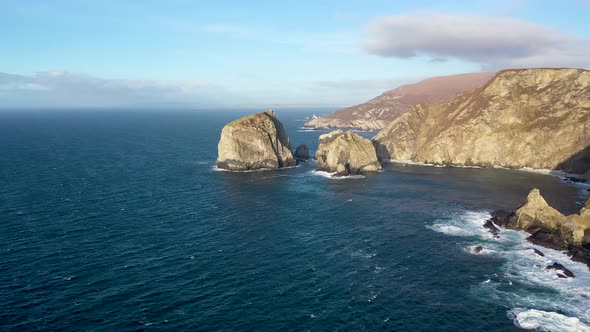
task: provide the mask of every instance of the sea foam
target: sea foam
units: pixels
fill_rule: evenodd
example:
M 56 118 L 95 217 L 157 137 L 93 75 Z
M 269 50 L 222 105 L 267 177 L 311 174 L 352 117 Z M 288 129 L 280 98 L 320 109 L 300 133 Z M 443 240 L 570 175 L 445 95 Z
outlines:
M 577 318 L 573 317 L 568 317 L 555 312 L 547 312 L 542 310 L 517 308 L 510 311 L 508 315 L 513 321 L 516 326 L 527 330 L 550 331 L 563 331 L 590 332 L 590 326 L 583 323 Z
M 534 245 L 527 241 L 528 233 L 522 231 L 510 230 L 499 227 L 500 231 L 499 237 L 496 238 L 482 226 L 490 216 L 487 212 L 469 212 L 453 215 L 446 219 L 439 219 L 433 224 L 426 227 L 434 231 L 452 236 L 464 237 L 468 244 L 464 250 L 472 255 L 475 247 L 482 246 L 481 254 L 487 256 L 492 255 L 500 257 L 505 261 L 500 268 L 501 273 L 493 276 L 482 276 L 482 282 L 471 290 L 480 298 L 500 305 L 515 308 L 507 313 L 516 326 L 526 329 L 537 329 L 543 331 L 590 331 L 590 272 L 585 264 L 573 261 L 563 252 Z M 564 279 L 558 277 L 555 270 L 547 270 L 546 267 L 558 261 L 574 273 L 576 277 Z M 535 249 L 543 253 L 544 257 L 535 253 Z
M 334 180 L 356 179 L 362 179 L 366 177 L 363 175 L 358 175 L 336 176 L 336 172 L 332 173 L 329 172 L 316 170 L 317 171 L 310 171 L 311 174 L 327 178 Z

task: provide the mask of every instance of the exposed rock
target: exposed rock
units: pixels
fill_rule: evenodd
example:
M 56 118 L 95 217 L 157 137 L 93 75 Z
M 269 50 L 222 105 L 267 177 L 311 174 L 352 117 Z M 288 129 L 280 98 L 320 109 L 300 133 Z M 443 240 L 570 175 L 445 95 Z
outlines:
M 548 205 L 541 195 L 539 189 L 532 189 L 527 198 L 527 202 L 516 211 L 514 215 L 510 217 L 509 222 L 510 226 L 516 228 L 528 231 L 538 238 L 537 233 L 541 232 L 549 234 L 564 242 L 578 246 L 582 246 L 590 243 L 590 217 L 586 208 L 582 208 L 580 215 L 574 214 L 566 217 L 558 211 Z
M 576 177 L 568 176 L 566 178 L 565 176 L 565 181 L 569 183 L 586 183 L 587 181 L 587 179 L 580 178 Z
M 494 224 L 491 219 L 489 219 L 484 223 L 484 227 L 488 229 L 494 236 L 496 238 L 500 237 L 499 236 L 499 230 Z
M 538 230 L 530 235 L 527 239 L 530 242 L 537 245 L 557 250 L 562 250 L 567 245 L 558 235 L 549 233 L 544 230 Z
M 302 144 L 296 147 L 294 157 L 298 160 L 305 161 L 309 159 L 310 158 L 309 151 L 308 147 L 304 144 Z
M 560 212 L 549 206 L 541 195 L 539 189 L 534 189 L 528 194 L 526 203 L 516 210 L 514 215 L 509 218 L 508 226 L 512 228 L 525 230 L 533 234 L 540 232 L 554 235 L 565 242 L 574 243 L 573 234 L 577 226 Z M 576 239 L 577 244 L 581 244 L 581 239 Z
M 271 110 L 247 116 L 236 120 L 228 124 L 223 128 L 218 146 L 218 152 L 217 167 L 224 169 L 241 171 L 246 170 L 253 170 L 265 168 L 274 169 L 286 167 L 295 166 L 296 162 L 292 154 L 290 141 L 281 122 L 276 118 L 275 113 Z
M 540 251 L 534 248 L 533 249 L 534 253 L 538 255 L 539 256 L 543 257 L 545 256 L 544 253 L 543 253 Z
M 340 129 L 332 132 L 319 136 L 319 145 L 315 155 L 318 169 L 330 172 L 335 172 L 339 175 L 344 175 L 368 172 L 375 172 L 383 169 L 377 158 L 375 150 L 370 140 L 366 139 L 351 131 L 344 132 Z
M 562 276 L 561 277 L 559 272 L 558 274 L 558 277 L 562 278 L 564 276 L 574 278 L 575 276 L 575 274 L 563 266 L 562 264 L 558 263 L 554 263 L 551 265 L 546 267 L 547 270 L 555 270 L 563 272 Z
M 404 85 L 389 91 L 365 103 L 339 110 L 325 117 L 315 117 L 303 126 L 317 129 L 344 128 L 372 131 L 380 130 L 400 115 L 407 111 L 414 105 L 420 103 L 432 103 L 441 101 L 460 92 L 477 89 L 492 77 L 494 73 L 470 73 L 465 74 L 437 77 L 427 79 L 414 84 Z
M 483 247 L 481 246 L 476 246 L 473 251 L 473 252 L 477 254 L 481 253 L 481 252 L 483 249 Z
M 586 263 L 590 266 L 590 252 L 586 248 L 590 248 L 590 197 L 585 206 L 581 209 L 580 214 L 573 214 L 567 217 L 548 205 L 538 189 L 533 189 L 527 197 L 527 201 L 513 213 L 507 215 L 504 211 L 491 218 L 499 225 L 509 228 L 524 230 L 532 234 L 526 239 L 531 242 L 538 245 L 559 250 L 567 250 L 568 253 L 574 260 Z
M 589 196 L 585 204 L 582 208 L 580 212 L 580 214 L 582 217 L 586 217 L 590 218 L 590 198 Z M 588 242 L 590 242 L 590 239 L 588 239 Z
M 373 138 L 380 159 L 406 160 L 445 165 L 481 166 L 485 167 L 498 166 L 510 168 L 559 169 L 569 173 L 584 174 L 590 170 L 590 93 L 590 71 L 579 69 L 525 69 L 521 70 L 506 70 L 498 73 L 487 83 L 476 91 L 461 93 L 441 102 L 429 105 L 423 104 L 417 105 L 393 121 Z

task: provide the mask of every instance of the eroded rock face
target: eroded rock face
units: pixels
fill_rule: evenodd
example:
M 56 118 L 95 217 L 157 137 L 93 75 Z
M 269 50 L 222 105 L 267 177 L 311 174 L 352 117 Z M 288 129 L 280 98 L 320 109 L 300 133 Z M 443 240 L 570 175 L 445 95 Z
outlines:
M 558 169 L 577 174 L 587 173 L 590 169 L 590 72 L 582 69 L 525 69 L 521 70 L 506 70 L 498 73 L 487 83 L 476 91 L 458 94 L 442 102 L 428 105 L 424 104 L 417 105 L 393 121 L 373 138 L 380 159 L 406 160 L 438 164 L 517 168 Z
M 344 132 L 341 129 L 319 136 L 319 145 L 315 155 L 318 169 L 326 171 L 331 173 L 335 172 L 339 175 L 344 175 L 380 171 L 382 167 L 377 158 L 375 150 L 370 140 L 366 139 L 351 131 Z
M 507 217 L 506 226 L 517 229 L 521 229 L 533 234 L 533 241 L 535 236 L 542 240 L 546 238 L 549 240 L 555 239 L 558 244 L 572 244 L 578 246 L 584 246 L 590 244 L 590 216 L 585 214 L 585 208 L 582 209 L 581 214 L 574 214 L 567 217 L 547 204 L 538 189 L 532 189 L 527 198 L 527 202 L 514 212 L 515 213 Z
M 484 227 L 490 222 L 508 228 L 524 230 L 532 234 L 526 239 L 535 244 L 558 250 L 566 250 L 571 259 L 587 264 L 590 268 L 590 216 L 587 211 L 590 206 L 590 197 L 579 213 L 566 216 L 548 205 L 538 189 L 534 189 L 528 194 L 526 203 L 519 207 L 515 212 L 509 213 L 505 211 L 495 211 Z M 535 253 L 543 257 L 544 254 L 535 249 Z M 498 233 L 491 229 L 490 230 L 497 238 Z
M 494 73 L 470 73 L 464 74 L 430 78 L 413 84 L 404 85 L 389 91 L 365 103 L 339 110 L 325 117 L 315 117 L 304 125 L 315 129 L 346 128 L 374 131 L 380 130 L 396 118 L 407 111 L 414 105 L 420 103 L 432 103 L 441 101 L 460 92 L 477 89 L 492 77 Z
M 290 140 L 282 124 L 277 118 L 275 114 L 272 110 L 247 116 L 236 120 L 228 124 L 223 128 L 218 146 L 218 150 L 217 167 L 224 169 L 240 171 L 261 169 L 265 168 L 272 169 L 295 166 L 296 162 L 292 153 Z
M 304 144 L 302 144 L 296 147 L 294 156 L 297 160 L 306 161 L 310 158 L 309 150 L 307 146 Z

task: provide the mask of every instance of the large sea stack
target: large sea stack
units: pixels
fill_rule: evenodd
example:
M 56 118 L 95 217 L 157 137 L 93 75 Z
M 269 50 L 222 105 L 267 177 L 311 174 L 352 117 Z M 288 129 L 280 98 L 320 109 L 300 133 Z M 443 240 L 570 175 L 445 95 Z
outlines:
M 338 130 L 319 136 L 319 145 L 315 155 L 318 169 L 339 175 L 345 175 L 380 171 L 382 167 L 377 158 L 375 150 L 370 140 L 366 139 L 351 131 Z
M 473 92 L 460 93 L 442 102 L 433 104 L 419 104 L 393 121 L 373 139 L 379 158 L 383 160 L 399 160 L 451 165 L 496 166 L 511 168 L 558 169 L 571 173 L 584 174 L 590 170 L 590 82 L 590 72 L 582 69 L 524 69 L 501 71 L 482 87 Z
M 217 168 L 239 171 L 262 169 L 274 169 L 295 166 L 296 162 L 292 153 L 291 143 L 283 126 L 271 109 L 264 112 L 251 115 L 238 119 L 228 124 L 223 128 L 218 146 Z

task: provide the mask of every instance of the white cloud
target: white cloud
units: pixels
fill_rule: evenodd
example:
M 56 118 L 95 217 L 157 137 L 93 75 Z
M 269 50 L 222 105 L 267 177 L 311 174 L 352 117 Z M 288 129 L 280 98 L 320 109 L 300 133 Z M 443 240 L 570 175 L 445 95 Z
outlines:
M 223 89 L 203 82 L 193 81 L 174 82 L 170 81 L 142 80 L 107 79 L 82 74 L 78 74 L 61 71 L 47 71 L 28 76 L 0 73 L 0 106 L 6 107 L 151 107 L 173 106 L 178 107 L 197 107 L 213 105 L 217 102 L 210 96 L 215 95 L 224 99 Z
M 590 45 L 590 41 L 565 34 L 551 28 L 521 20 L 510 18 L 498 18 L 470 15 L 451 15 L 435 13 L 414 13 L 416 14 L 381 17 L 374 20 L 367 26 L 366 33 L 362 46 L 366 52 L 385 57 L 410 58 L 418 56 L 426 56 L 437 59 L 459 59 L 481 64 L 485 69 L 496 69 L 506 67 L 535 67 L 539 66 L 556 67 L 572 66 L 577 67 L 590 67 L 590 60 L 587 56 Z

